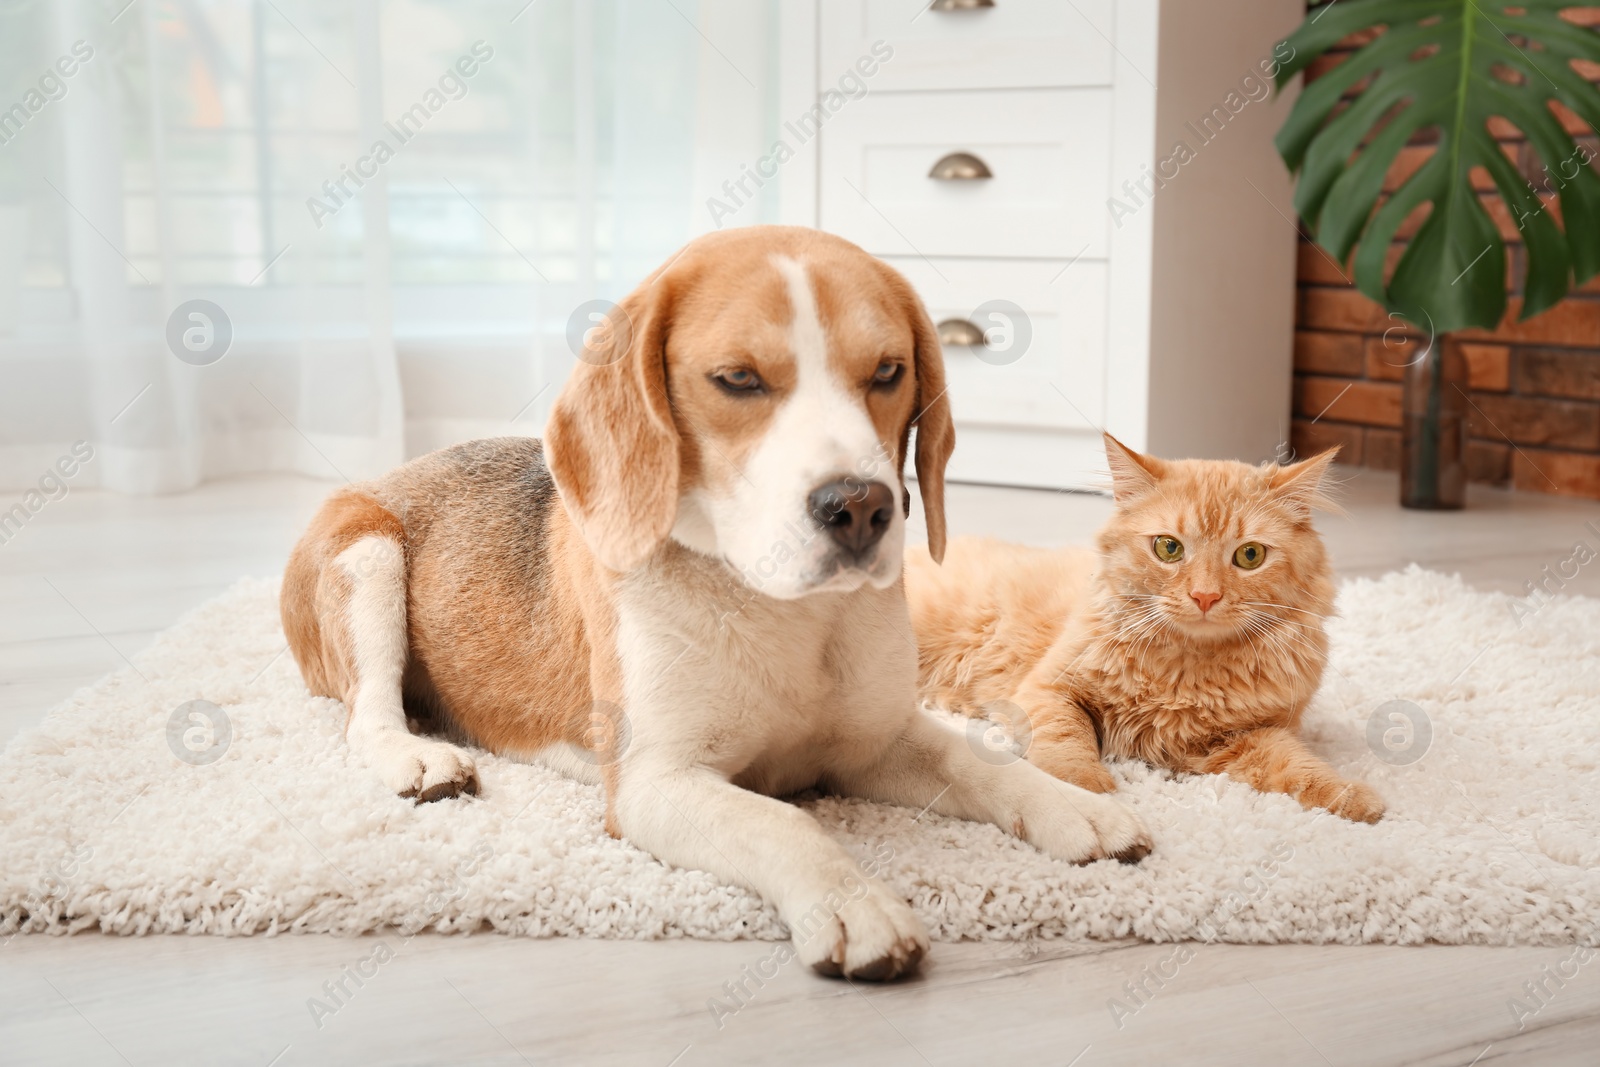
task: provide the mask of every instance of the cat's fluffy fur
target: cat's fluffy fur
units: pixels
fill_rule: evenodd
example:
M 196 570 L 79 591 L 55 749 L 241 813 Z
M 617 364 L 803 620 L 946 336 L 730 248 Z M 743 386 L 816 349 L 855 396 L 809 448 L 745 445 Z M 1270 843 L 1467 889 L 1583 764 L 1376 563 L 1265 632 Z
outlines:
M 1334 584 L 1322 542 L 1310 523 L 1313 508 L 1327 506 L 1324 484 L 1333 451 L 1291 466 L 1193 460 L 1167 461 L 1141 455 L 1105 435 L 1114 488 L 1115 513 L 1098 535 L 1098 553 L 1087 549 L 1043 550 L 967 538 L 950 541 L 942 568 L 920 551 L 908 557 L 907 586 L 919 648 L 921 695 L 964 714 L 1017 720 L 1029 760 L 1065 781 L 1106 793 L 1116 788 L 1100 756 L 1135 757 L 1178 772 L 1223 773 L 1262 790 L 1281 792 L 1353 820 L 1375 822 L 1383 815 L 1383 802 L 1367 784 L 1343 779 L 1299 740 L 1299 721 L 1322 676 L 1328 655 L 1322 620 L 1333 612 Z M 1236 550 L 1250 541 L 1267 547 L 1264 562 L 1249 571 L 1233 563 Z M 1152 543 L 1163 534 L 1182 541 L 1184 555 L 1175 563 L 1159 559 Z

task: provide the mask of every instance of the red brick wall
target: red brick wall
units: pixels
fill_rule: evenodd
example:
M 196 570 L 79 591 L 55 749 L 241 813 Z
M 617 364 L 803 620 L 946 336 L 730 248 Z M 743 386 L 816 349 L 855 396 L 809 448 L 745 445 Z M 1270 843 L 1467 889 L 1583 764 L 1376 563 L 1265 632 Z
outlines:
M 1600 276 L 1573 292 L 1563 303 L 1524 323 L 1516 322 L 1524 254 L 1516 224 L 1482 168 L 1473 175 L 1482 200 L 1508 242 L 1510 298 L 1507 317 L 1496 330 L 1460 333 L 1471 376 L 1469 474 L 1473 481 L 1600 499 Z M 1302 456 L 1339 443 L 1343 462 L 1383 469 L 1398 468 L 1401 413 L 1401 368 L 1425 339 L 1352 287 L 1349 265 L 1342 267 L 1303 234 L 1299 251 L 1293 435 L 1292 446 Z M 1535 186 L 1548 181 L 1540 160 L 1515 127 L 1498 119 L 1493 129 L 1507 155 Z M 1388 175 L 1385 190 L 1394 190 L 1428 158 L 1433 146 L 1421 140 L 1405 148 Z M 1600 140 L 1572 113 L 1561 114 L 1569 133 L 1600 158 Z M 1389 256 L 1391 268 L 1427 214 L 1424 206 L 1401 227 Z M 1600 27 L 1600 6 L 1570 10 L 1569 19 Z M 1325 56 L 1307 72 L 1308 80 L 1334 66 L 1343 55 Z M 1593 81 L 1600 81 L 1600 66 L 1583 71 Z M 1554 196 L 1545 196 L 1548 208 L 1560 220 Z

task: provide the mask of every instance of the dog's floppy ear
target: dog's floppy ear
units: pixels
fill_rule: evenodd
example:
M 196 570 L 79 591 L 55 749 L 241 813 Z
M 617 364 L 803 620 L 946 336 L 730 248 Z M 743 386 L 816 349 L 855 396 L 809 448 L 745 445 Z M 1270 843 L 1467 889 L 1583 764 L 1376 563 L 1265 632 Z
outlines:
M 915 468 L 923 505 L 930 556 L 937 562 L 942 562 L 946 545 L 946 521 L 944 504 L 945 468 L 955 446 L 955 435 L 945 379 L 942 347 L 935 328 L 920 300 L 911 292 L 909 302 L 915 337 L 914 367 L 916 380 L 915 409 L 911 423 L 916 427 Z
M 596 558 L 611 570 L 627 571 L 645 560 L 667 538 L 676 518 L 680 472 L 680 440 L 668 400 L 665 361 L 667 283 L 653 275 L 586 335 L 583 355 L 554 404 L 544 437 L 547 462 L 566 510 Z

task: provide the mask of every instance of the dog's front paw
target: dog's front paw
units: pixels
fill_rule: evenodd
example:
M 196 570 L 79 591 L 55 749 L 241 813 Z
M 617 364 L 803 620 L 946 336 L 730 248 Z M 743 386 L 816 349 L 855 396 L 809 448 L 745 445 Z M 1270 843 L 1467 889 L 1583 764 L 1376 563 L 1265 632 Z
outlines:
M 1054 857 L 1080 864 L 1107 858 L 1130 864 L 1138 862 L 1152 850 L 1152 840 L 1142 821 L 1129 809 L 1109 797 L 1064 783 L 1053 783 L 1048 802 L 1021 816 L 1018 835 Z
M 913 973 L 930 945 L 923 923 L 905 903 L 874 882 L 865 882 L 866 892 L 853 900 L 837 890 L 789 921 L 797 955 L 821 975 L 876 981 L 885 981 Z
M 479 782 L 474 762 L 468 754 L 447 742 L 395 733 L 374 745 L 369 757 L 386 786 L 400 796 L 414 798 L 418 804 L 464 795 L 477 795 Z

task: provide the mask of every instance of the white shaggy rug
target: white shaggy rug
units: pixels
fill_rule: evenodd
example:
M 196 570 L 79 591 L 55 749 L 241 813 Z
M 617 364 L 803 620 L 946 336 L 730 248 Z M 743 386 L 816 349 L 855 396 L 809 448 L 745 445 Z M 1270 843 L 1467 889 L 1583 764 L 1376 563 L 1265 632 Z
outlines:
M 1061 937 L 1270 942 L 1547 944 L 1600 941 L 1600 600 L 1556 599 L 1531 614 L 1510 597 L 1473 593 L 1454 578 L 1416 569 L 1344 585 L 1334 628 L 1334 667 L 1306 722 L 1309 742 L 1347 774 L 1364 777 L 1387 798 L 1390 813 L 1378 826 L 1355 825 L 1217 777 L 1174 778 L 1134 763 L 1115 767 L 1122 796 L 1150 825 L 1157 847 L 1140 866 L 1059 864 L 992 827 L 861 802 L 812 797 L 801 803 L 920 912 L 936 939 Z M 122 672 L 77 694 L 0 754 L 0 937 L 20 931 L 237 934 L 318 931 L 353 933 L 384 927 L 620 938 L 778 938 L 786 935 L 771 908 L 701 871 L 672 870 L 603 832 L 600 792 L 542 769 L 478 754 L 483 796 L 420 806 L 388 794 L 349 755 L 341 737 L 342 705 L 308 696 L 280 635 L 273 582 L 248 579 L 180 622 Z M 227 718 L 191 716 L 193 699 L 212 702 Z

